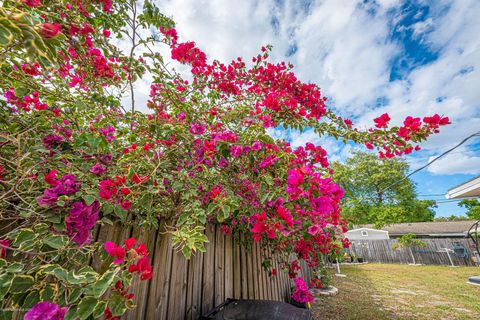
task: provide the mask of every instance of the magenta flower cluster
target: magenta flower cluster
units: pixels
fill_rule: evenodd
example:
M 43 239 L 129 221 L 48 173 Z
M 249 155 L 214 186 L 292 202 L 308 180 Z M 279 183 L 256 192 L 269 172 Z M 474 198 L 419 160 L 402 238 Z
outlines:
M 298 277 L 295 281 L 296 287 L 292 295 L 292 298 L 296 301 L 302 303 L 312 302 L 313 298 L 310 292 L 309 293 L 309 288 L 307 284 L 303 279 L 302 277 Z
M 73 241 L 80 245 L 90 242 L 91 238 L 90 233 L 97 221 L 99 216 L 100 204 L 98 200 L 95 200 L 90 206 L 86 205 L 83 201 L 75 202 L 72 206 L 68 216 L 66 217 L 65 222 L 69 235 Z
M 43 301 L 38 303 L 29 310 L 24 316 L 24 320 L 63 320 L 68 309 L 67 307 L 60 307 L 56 304 L 48 301 Z
M 37 203 L 41 206 L 48 207 L 52 207 L 57 203 L 59 196 L 66 195 L 72 195 L 79 191 L 80 183 L 76 181 L 76 177 L 72 174 L 68 174 L 57 180 L 56 177 L 56 171 L 52 171 L 45 179 L 52 187 L 45 190 L 42 196 L 37 199 Z

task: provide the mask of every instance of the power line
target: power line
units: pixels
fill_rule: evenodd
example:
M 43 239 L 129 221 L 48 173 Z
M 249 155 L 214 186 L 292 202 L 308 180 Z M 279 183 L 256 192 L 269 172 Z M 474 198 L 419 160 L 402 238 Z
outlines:
M 451 152 L 465 143 L 470 139 L 477 136 L 480 136 L 480 131 L 477 132 L 470 135 L 464 139 L 459 143 L 456 145 L 430 161 L 425 165 L 415 170 L 401 179 L 398 180 L 394 183 L 381 190 L 382 193 L 394 186 L 407 179 L 414 174 L 426 168 L 435 162 Z

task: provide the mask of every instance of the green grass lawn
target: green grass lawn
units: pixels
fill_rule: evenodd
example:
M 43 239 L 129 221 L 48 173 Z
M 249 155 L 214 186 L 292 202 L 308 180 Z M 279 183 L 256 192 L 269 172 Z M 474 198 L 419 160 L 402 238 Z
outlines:
M 480 268 L 473 267 L 419 266 L 378 264 L 367 264 L 363 265 L 356 265 L 342 266 L 342 272 L 348 276 L 344 278 L 332 276 L 333 285 L 339 289 L 338 295 L 333 297 L 323 297 L 315 301 L 312 305 L 312 310 L 316 320 L 327 319 L 353 319 L 357 320 L 392 319 L 480 319 L 480 286 L 471 285 L 466 283 L 469 276 L 480 275 Z

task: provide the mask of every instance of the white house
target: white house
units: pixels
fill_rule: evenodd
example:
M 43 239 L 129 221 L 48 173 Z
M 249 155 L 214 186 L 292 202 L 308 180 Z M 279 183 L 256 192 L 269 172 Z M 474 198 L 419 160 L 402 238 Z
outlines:
M 455 187 L 451 189 L 447 192 L 446 198 L 451 199 L 455 199 L 471 197 L 480 197 L 480 175 Z M 480 258 L 480 242 L 478 237 L 471 236 L 472 241 L 475 245 L 477 263 L 480 267 L 478 261 Z M 480 285 L 480 276 L 473 276 L 469 278 L 468 283 L 476 285 Z M 477 234 L 480 230 L 480 220 L 470 229 L 470 234 Z
M 480 176 L 478 176 L 459 185 L 447 191 L 446 198 L 449 199 L 454 199 L 472 197 L 480 197 Z
M 376 240 L 389 239 L 389 235 L 388 231 L 381 230 L 369 228 L 362 227 L 360 228 L 354 229 L 347 231 L 345 235 L 348 239 L 352 241 L 361 240 Z

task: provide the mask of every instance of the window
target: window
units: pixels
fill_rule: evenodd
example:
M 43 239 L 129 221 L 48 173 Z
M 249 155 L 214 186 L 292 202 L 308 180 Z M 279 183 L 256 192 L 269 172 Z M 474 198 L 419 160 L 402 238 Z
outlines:
M 362 232 L 361 230 L 361 235 L 366 237 L 367 235 L 368 237 L 368 232 L 364 230 Z

